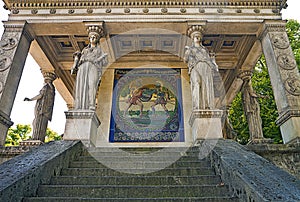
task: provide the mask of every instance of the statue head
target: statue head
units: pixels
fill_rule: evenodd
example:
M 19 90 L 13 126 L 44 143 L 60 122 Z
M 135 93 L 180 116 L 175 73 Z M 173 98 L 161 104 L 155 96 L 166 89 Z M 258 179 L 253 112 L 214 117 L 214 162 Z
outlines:
M 90 26 L 87 28 L 88 34 L 88 36 L 91 43 L 93 39 L 94 40 L 95 40 L 96 43 L 98 43 L 102 34 L 103 30 L 98 26 Z

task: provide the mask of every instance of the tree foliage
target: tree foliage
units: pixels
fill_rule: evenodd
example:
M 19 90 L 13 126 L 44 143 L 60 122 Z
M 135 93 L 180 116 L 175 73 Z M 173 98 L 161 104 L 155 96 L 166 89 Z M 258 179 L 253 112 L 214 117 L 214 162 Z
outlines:
M 252 82 L 255 92 L 263 97 L 258 99 L 261 108 L 260 115 L 262 119 L 262 125 L 264 137 L 273 139 L 274 143 L 282 143 L 282 139 L 279 128 L 275 123 L 275 121 L 278 116 L 278 114 L 272 89 L 270 79 L 268 73 L 264 56 L 262 56 L 256 65 L 253 73 Z M 249 132 L 247 120 L 244 114 L 243 110 L 241 92 L 236 96 L 233 102 L 229 111 L 229 118 L 232 124 L 233 128 L 237 133 L 237 141 L 243 144 L 247 144 L 249 140 Z M 299 69 L 300 69 L 300 23 L 294 20 L 290 20 L 287 24 L 287 32 L 294 55 Z
M 18 146 L 21 141 L 27 140 L 31 138 L 32 137 L 30 133 L 32 130 L 31 126 L 28 124 L 26 125 L 18 124 L 14 127 L 10 127 L 8 130 L 8 134 L 7 134 L 5 146 Z M 62 138 L 58 133 L 54 131 L 49 128 L 47 128 L 46 133 L 45 142 L 61 140 Z
M 5 146 L 18 146 L 21 141 L 26 140 L 32 137 L 29 134 L 31 131 L 32 130 L 29 124 L 27 125 L 18 124 L 14 127 L 10 127 L 8 130 L 8 133 L 6 139 Z

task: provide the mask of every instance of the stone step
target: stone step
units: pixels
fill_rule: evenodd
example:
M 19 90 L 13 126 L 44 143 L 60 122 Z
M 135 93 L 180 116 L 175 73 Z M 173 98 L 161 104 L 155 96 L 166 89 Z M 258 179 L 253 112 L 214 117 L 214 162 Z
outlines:
M 66 168 L 61 170 L 61 175 L 66 176 L 119 176 L 125 176 L 131 174 L 138 174 L 147 175 L 154 176 L 152 175 L 159 176 L 178 176 L 185 175 L 183 176 L 190 175 L 215 175 L 214 171 L 210 168 L 166 168 L 162 170 L 153 168 L 139 169 L 127 169 L 122 168 L 114 170 L 113 170 L 109 168 Z
M 147 176 L 102 176 L 104 177 L 86 176 L 82 177 L 76 176 L 59 176 L 51 178 L 51 184 L 54 185 L 192 185 L 190 184 L 199 185 L 218 185 L 221 181 L 219 176 L 213 175 L 197 175 L 193 176 Z
M 229 197 L 228 192 L 228 186 L 198 185 L 168 185 L 160 186 L 162 185 L 146 186 L 138 186 L 118 185 L 120 186 L 112 185 L 114 186 L 106 185 L 66 185 L 40 185 L 37 192 L 39 197 L 71 197 L 94 198 L 151 198 L 174 197 Z
M 89 150 L 91 151 L 86 150 L 81 153 L 82 156 L 94 155 L 99 156 L 104 156 L 109 155 L 107 156 L 112 156 L 129 155 L 127 156 L 136 155 L 154 155 L 159 156 L 163 155 L 167 156 L 171 156 L 175 155 L 180 156 L 185 156 L 190 155 L 194 156 L 195 155 L 199 155 L 199 150 L 190 151 L 180 150 L 175 151 L 163 150 L 158 151 L 154 152 L 130 152 L 121 150 L 113 151 L 99 151 Z
M 134 162 L 141 161 L 165 161 L 174 162 L 179 160 L 180 161 L 195 161 L 199 160 L 200 161 L 204 159 L 199 159 L 198 156 L 154 156 L 142 155 L 122 156 L 106 156 L 102 155 L 104 156 L 80 156 L 76 158 L 76 160 L 81 161 L 98 161 L 103 162 L 118 161 L 136 161 Z
M 238 202 L 239 200 L 235 198 L 227 197 L 174 197 L 154 198 L 124 198 L 92 198 L 72 197 L 29 197 L 23 199 L 23 202 L 82 202 L 80 201 L 89 202 L 119 202 L 155 202 L 159 201 L 164 202 Z
M 169 152 L 180 152 L 184 151 L 189 152 L 197 152 L 199 151 L 199 147 L 162 147 L 152 148 L 154 147 L 148 148 L 127 148 L 109 147 L 88 147 L 82 152 L 111 152 L 116 153 L 120 152 L 133 153 L 152 153 L 159 152 L 163 151 L 164 153 Z
M 74 161 L 70 163 L 69 167 L 72 168 L 107 168 L 105 167 L 114 168 L 125 168 L 129 169 L 136 168 L 163 168 L 167 167 L 170 168 L 185 167 L 185 168 L 189 167 L 206 168 L 210 168 L 211 164 L 207 161 L 181 161 L 177 162 L 157 161 L 150 161 L 130 162 L 125 161 L 123 162 L 115 162 L 111 161 L 107 162 L 89 161 Z

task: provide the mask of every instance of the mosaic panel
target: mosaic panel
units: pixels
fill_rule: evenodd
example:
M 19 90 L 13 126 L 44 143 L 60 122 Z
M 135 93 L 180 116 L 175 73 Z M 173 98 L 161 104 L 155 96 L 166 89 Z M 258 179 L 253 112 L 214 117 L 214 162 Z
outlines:
M 110 142 L 180 142 L 184 141 L 184 135 L 182 109 L 181 84 L 180 69 L 137 69 L 133 70 L 127 69 L 116 69 L 114 77 L 114 88 L 112 110 L 110 129 Z

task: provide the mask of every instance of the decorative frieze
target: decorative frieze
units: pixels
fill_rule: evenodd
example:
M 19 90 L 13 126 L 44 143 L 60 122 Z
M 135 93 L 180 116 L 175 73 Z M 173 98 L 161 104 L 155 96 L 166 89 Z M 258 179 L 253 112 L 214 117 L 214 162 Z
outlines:
M 236 1 L 230 0 L 226 1 L 220 0 L 209 1 L 211 0 L 199 1 L 192 0 L 188 1 L 129 1 L 119 1 L 115 0 L 107 1 L 89 1 L 79 0 L 75 2 L 73 1 L 62 0 L 50 1 L 46 2 L 41 0 L 40 1 L 36 0 L 31 2 L 29 1 L 24 2 L 20 0 L 19 2 L 15 1 L 8 6 L 8 8 L 29 8 L 38 7 L 40 8 L 59 7 L 103 7 L 107 6 L 112 7 L 139 7 L 144 6 L 142 7 L 148 6 L 155 7 L 164 6 L 173 7 L 178 6 L 193 7 L 197 6 L 210 7 L 219 7 L 226 6 L 241 7 L 252 8 L 250 7 L 261 8 L 266 7 L 276 9 L 280 8 L 281 9 L 286 7 L 285 1 L 272 0 L 268 1 L 255 0 L 253 1 Z

